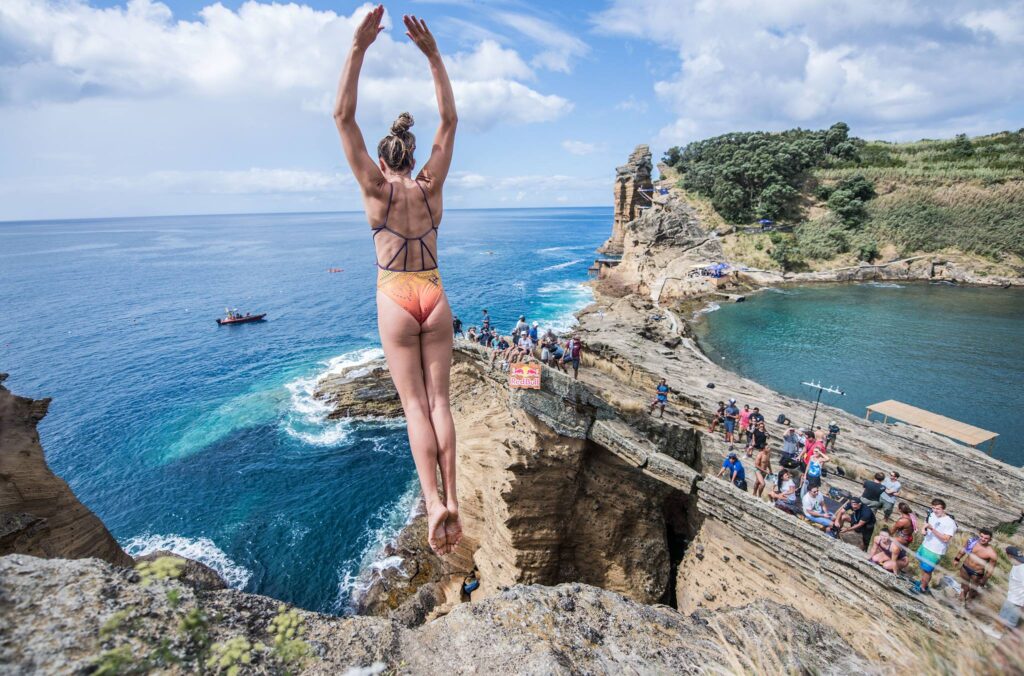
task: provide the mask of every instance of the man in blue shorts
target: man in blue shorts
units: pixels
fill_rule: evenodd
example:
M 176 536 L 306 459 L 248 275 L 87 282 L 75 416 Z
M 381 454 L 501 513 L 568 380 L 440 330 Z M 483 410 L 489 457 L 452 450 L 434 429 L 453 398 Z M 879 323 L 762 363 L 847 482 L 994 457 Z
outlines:
M 949 542 L 955 534 L 958 528 L 954 519 L 945 513 L 946 505 L 943 500 L 936 498 L 931 503 L 932 509 L 927 521 L 922 530 L 924 538 L 916 553 L 921 571 L 921 578 L 911 587 L 911 592 L 927 594 L 931 592 L 928 587 L 933 572 L 939 561 L 946 552 Z
M 725 433 L 725 441 L 732 443 L 738 417 L 740 413 L 739 409 L 736 405 L 736 400 L 730 397 L 728 405 L 725 409 L 724 427 Z

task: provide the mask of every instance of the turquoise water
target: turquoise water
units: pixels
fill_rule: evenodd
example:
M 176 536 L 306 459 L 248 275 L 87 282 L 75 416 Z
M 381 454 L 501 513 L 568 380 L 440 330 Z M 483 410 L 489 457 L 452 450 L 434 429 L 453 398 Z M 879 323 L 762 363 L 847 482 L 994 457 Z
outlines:
M 715 362 L 785 394 L 809 400 L 817 394 L 800 381 L 816 381 L 845 390 L 845 396 L 823 394 L 823 402 L 863 416 L 867 405 L 892 398 L 999 433 L 992 455 L 1014 465 L 1024 464 L 1024 414 L 1024 289 L 975 288 L 925 284 L 868 283 L 771 289 L 749 296 L 745 303 L 729 303 L 703 315 L 696 325 L 700 344 Z
M 40 431 L 49 462 L 132 554 L 169 548 L 213 565 L 236 587 L 266 594 L 319 611 L 340 612 L 348 607 L 356 573 L 407 519 L 417 497 L 415 475 L 402 422 L 326 421 L 327 409 L 311 396 L 318 376 L 380 355 L 375 312 L 375 272 L 369 226 L 361 213 L 107 219 L 0 224 L 0 370 L 11 373 L 7 386 L 20 395 L 54 398 Z M 441 271 L 452 305 L 468 326 L 477 322 L 485 305 L 499 327 L 510 328 L 521 311 L 546 325 L 568 326 L 572 312 L 592 299 L 584 283 L 593 252 L 610 231 L 610 208 L 446 211 L 441 231 Z M 213 322 L 227 306 L 269 313 L 265 323 L 220 328 Z

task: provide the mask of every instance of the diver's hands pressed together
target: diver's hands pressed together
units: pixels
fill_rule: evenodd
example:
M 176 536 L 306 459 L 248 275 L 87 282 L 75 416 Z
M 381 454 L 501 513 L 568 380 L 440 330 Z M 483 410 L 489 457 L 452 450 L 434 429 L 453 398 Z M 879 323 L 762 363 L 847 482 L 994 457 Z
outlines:
M 407 29 L 406 34 L 424 54 L 429 59 L 440 57 L 440 53 L 436 41 L 426 25 L 425 21 L 413 15 L 404 15 L 403 21 Z
M 384 27 L 380 25 L 384 13 L 384 9 L 383 5 L 379 5 L 369 12 L 357 28 L 353 36 L 353 47 L 365 51 L 375 40 L 379 33 L 383 31 Z

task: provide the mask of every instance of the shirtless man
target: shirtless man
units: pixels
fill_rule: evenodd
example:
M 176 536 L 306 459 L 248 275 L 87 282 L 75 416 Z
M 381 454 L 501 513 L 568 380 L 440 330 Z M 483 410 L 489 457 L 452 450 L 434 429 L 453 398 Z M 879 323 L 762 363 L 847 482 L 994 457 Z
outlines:
M 770 455 L 766 446 L 758 450 L 758 453 L 754 461 L 755 471 L 755 485 L 753 491 L 754 497 L 761 497 L 766 485 L 766 480 L 768 476 L 772 471 L 770 460 Z
M 954 565 L 962 563 L 959 573 L 960 577 L 963 582 L 960 597 L 961 601 L 966 608 L 969 601 L 977 596 L 979 588 L 984 587 L 995 568 L 997 560 L 996 550 L 991 545 L 992 533 L 989 529 L 981 528 L 977 538 L 970 538 L 954 559 Z

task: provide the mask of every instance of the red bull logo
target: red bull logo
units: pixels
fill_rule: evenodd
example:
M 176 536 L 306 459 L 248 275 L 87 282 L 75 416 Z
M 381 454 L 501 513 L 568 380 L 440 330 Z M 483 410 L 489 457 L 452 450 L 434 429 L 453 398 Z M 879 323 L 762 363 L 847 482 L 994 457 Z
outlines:
M 534 363 L 515 363 L 510 365 L 509 374 L 509 388 L 528 389 L 540 389 L 541 385 L 541 365 Z

